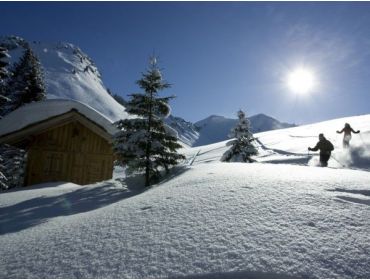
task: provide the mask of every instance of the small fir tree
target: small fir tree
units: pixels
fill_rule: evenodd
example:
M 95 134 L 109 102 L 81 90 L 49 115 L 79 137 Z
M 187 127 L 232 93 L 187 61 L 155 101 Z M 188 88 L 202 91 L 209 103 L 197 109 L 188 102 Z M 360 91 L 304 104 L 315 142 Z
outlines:
M 175 136 L 170 134 L 163 121 L 170 113 L 169 101 L 174 96 L 166 97 L 159 97 L 157 93 L 171 86 L 163 80 L 155 58 L 151 58 L 149 69 L 148 69 L 137 82 L 140 88 L 144 90 L 144 93 L 131 94 L 130 99 L 126 104 L 126 111 L 131 114 L 136 116 L 136 118 L 121 120 L 115 123 L 120 130 L 115 137 L 115 144 L 114 149 L 120 165 L 126 165 L 128 173 L 136 171 L 145 171 L 145 185 L 148 186 L 160 178 L 160 170 L 164 168 L 168 172 L 170 167 L 175 165 L 185 157 L 177 153 L 177 149 L 181 147 Z
M 250 126 L 250 122 L 243 111 L 239 109 L 238 114 L 239 122 L 231 131 L 229 135 L 230 138 L 236 138 L 227 143 L 232 147 L 225 152 L 220 161 L 235 162 L 254 162 L 250 157 L 258 153 L 256 147 L 251 143 L 255 140 L 251 131 Z
M 45 99 L 46 95 L 44 83 L 43 73 L 41 65 L 38 59 L 29 47 L 27 47 L 23 55 L 18 63 L 14 66 L 13 76 L 9 83 L 8 88 L 9 93 L 7 96 L 10 100 L 4 104 L 3 108 L 0 111 L 0 115 L 3 116 L 24 105 L 25 104 Z

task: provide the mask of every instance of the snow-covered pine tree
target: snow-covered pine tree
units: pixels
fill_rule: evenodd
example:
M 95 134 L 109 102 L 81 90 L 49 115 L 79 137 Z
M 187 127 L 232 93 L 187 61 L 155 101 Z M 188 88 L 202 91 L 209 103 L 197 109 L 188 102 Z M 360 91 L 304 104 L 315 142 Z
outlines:
M 3 107 L 0 111 L 0 115 L 3 116 L 24 105 L 25 104 L 45 99 L 46 96 L 42 69 L 40 63 L 38 59 L 28 45 L 25 51 L 19 62 L 15 65 L 12 78 L 9 83 L 8 88 L 8 94 L 5 96 L 10 99 Z
M 8 189 L 7 179 L 3 173 L 2 171 L 5 171 L 5 166 L 3 160 L 3 159 L 0 154 L 0 190 L 3 190 Z
M 6 183 L 1 185 L 1 189 L 8 189 L 16 187 L 23 185 L 25 169 L 25 151 L 16 147 L 5 144 L 0 145 L 0 154 L 3 159 L 3 163 L 0 163 L 3 167 L 3 175 L 6 179 Z
M 0 81 L 1 83 L 5 82 L 5 80 L 9 75 L 8 70 L 5 68 L 9 65 L 8 58 L 9 58 L 8 51 L 6 48 L 0 46 Z
M 6 87 L 7 89 L 7 79 L 8 79 L 10 75 L 8 70 L 7 69 L 7 68 L 9 64 L 8 59 L 9 57 L 8 52 L 6 48 L 0 46 L 0 106 L 2 107 L 5 103 L 5 102 L 10 100 L 6 97 L 7 92 Z
M 8 72 L 6 68 L 9 64 L 7 60 L 9 56 L 6 48 L 0 47 L 0 106 L 3 106 L 8 99 L 5 97 L 6 91 L 6 80 L 9 76 Z M 7 179 L 4 174 L 6 169 L 2 155 L 0 154 L 0 189 L 7 189 L 8 187 L 7 183 Z
M 19 64 L 16 66 L 15 71 L 11 77 L 4 69 L 8 64 L 8 63 L 1 63 L 2 66 L 0 70 L 1 82 L 0 80 L 1 90 L 0 95 L 2 95 L 0 106 L 0 117 L 4 116 L 19 107 L 25 103 L 27 103 L 40 100 L 45 97 L 43 86 L 42 75 L 39 62 L 30 49 L 28 47 Z M 25 151 L 9 145 L 0 145 L 0 189 L 7 189 L 22 185 L 25 165 Z M 3 62 L 7 56 L 6 49 L 2 48 L 0 50 L 0 60 Z M 5 83 L 4 78 L 7 78 Z M 40 94 L 41 91 L 43 95 Z
M 162 119 L 168 116 L 170 112 L 169 101 L 174 96 L 166 97 L 159 97 L 158 92 L 171 86 L 163 80 L 155 58 L 151 58 L 149 69 L 148 69 L 137 82 L 140 88 L 144 90 L 143 94 L 139 93 L 131 94 L 130 99 L 126 105 L 126 111 L 137 117 L 131 119 L 119 120 L 116 124 L 120 131 L 115 137 L 115 144 L 114 149 L 118 159 L 118 164 L 126 166 L 129 173 L 137 171 L 145 171 L 145 185 L 148 186 L 160 178 L 160 171 L 163 167 L 167 172 L 170 167 L 176 165 L 181 160 L 185 158 L 183 155 L 177 153 L 177 149 L 181 147 L 176 138 L 169 134 Z
M 250 122 L 243 111 L 239 109 L 238 114 L 239 122 L 231 131 L 229 135 L 230 138 L 236 138 L 227 143 L 232 147 L 224 153 L 220 161 L 235 162 L 254 162 L 250 157 L 257 154 L 257 150 L 252 143 L 255 140 L 251 131 L 250 126 Z

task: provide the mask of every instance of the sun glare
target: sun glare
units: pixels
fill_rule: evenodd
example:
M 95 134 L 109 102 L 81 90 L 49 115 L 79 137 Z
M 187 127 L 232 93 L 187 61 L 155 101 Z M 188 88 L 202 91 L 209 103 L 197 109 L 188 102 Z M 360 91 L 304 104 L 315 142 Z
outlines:
M 314 77 L 311 71 L 308 70 L 303 68 L 300 68 L 293 71 L 288 75 L 288 79 L 287 83 L 290 89 L 294 92 L 300 94 L 305 94 L 309 93 L 313 89 L 315 82 Z

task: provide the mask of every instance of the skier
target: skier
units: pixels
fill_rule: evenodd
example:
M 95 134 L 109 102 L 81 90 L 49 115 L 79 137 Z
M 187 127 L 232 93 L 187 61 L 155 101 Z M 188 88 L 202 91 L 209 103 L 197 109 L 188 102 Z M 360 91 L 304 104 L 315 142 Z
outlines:
M 349 147 L 349 143 L 351 139 L 352 136 L 351 133 L 352 132 L 356 134 L 360 133 L 360 130 L 356 131 L 354 131 L 352 127 L 347 123 L 346 122 L 344 128 L 340 131 L 335 131 L 340 134 L 340 133 L 344 132 L 343 143 L 343 148 L 347 148 Z
M 315 151 L 320 150 L 320 164 L 322 167 L 326 167 L 328 165 L 328 161 L 331 155 L 331 151 L 335 150 L 333 145 L 330 141 L 326 139 L 322 133 L 320 133 L 319 136 L 319 141 L 314 148 L 307 147 L 309 151 Z

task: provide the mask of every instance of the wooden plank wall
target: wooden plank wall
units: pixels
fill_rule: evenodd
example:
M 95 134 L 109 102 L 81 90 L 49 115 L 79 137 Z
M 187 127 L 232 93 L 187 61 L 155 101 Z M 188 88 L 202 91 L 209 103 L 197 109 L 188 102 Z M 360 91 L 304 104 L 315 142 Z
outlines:
M 105 139 L 95 133 L 77 121 L 74 121 L 59 127 L 50 129 L 34 138 L 31 144 L 28 154 L 28 165 L 27 170 L 26 185 L 29 185 L 43 182 L 58 181 L 68 181 L 80 184 L 88 184 L 112 178 L 113 168 L 113 154 L 112 145 Z

